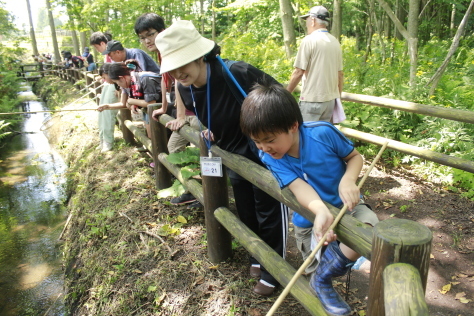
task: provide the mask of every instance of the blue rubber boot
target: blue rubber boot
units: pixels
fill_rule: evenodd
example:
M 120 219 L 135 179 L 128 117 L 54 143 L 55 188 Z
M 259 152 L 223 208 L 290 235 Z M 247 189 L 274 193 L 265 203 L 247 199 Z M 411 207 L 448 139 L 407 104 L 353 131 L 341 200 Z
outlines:
M 320 262 L 310 280 L 310 286 L 322 304 L 327 313 L 331 315 L 343 316 L 352 314 L 350 307 L 334 289 L 332 283 L 332 278 L 345 275 L 354 263 L 356 261 L 352 261 L 346 258 L 340 249 L 338 244 L 336 241 L 329 244 L 326 250 L 323 254 Z

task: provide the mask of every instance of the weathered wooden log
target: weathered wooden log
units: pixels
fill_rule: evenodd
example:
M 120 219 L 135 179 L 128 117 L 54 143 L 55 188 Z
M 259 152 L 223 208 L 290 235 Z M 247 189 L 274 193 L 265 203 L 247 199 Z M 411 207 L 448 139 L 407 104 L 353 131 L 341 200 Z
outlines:
M 368 306 L 368 315 L 373 316 L 384 316 L 385 312 L 384 299 L 383 272 L 389 264 L 401 262 L 410 264 L 416 268 L 420 274 L 423 290 L 426 289 L 427 278 L 429 266 L 432 236 L 431 231 L 426 227 L 416 222 L 403 219 L 388 219 L 378 223 L 374 228 L 374 239 L 372 243 L 372 251 Z
M 349 137 L 365 141 L 371 143 L 381 145 L 386 142 L 389 142 L 388 147 L 397 151 L 418 157 L 444 165 L 453 167 L 462 170 L 474 173 L 474 161 L 464 159 L 443 154 L 436 152 L 411 145 L 406 144 L 402 142 L 392 140 L 382 137 L 344 127 L 337 126 L 342 133 L 348 137 Z
M 169 172 L 166 168 L 158 159 L 158 153 L 168 153 L 167 143 L 168 141 L 167 133 L 167 129 L 163 125 L 156 121 L 152 119 L 152 114 L 154 110 L 161 108 L 161 103 L 159 104 L 149 104 L 147 109 L 149 118 L 151 133 L 151 137 L 152 149 L 151 151 L 153 160 L 155 164 L 154 168 L 155 178 L 155 182 L 157 189 L 161 190 L 170 187 L 172 184 L 171 180 L 171 176 Z
M 181 174 L 181 169 L 167 160 L 168 155 L 164 153 L 160 153 L 158 156 L 159 161 L 180 181 L 187 190 L 189 190 L 204 206 L 204 198 L 202 186 L 197 180 L 191 178 L 189 179 L 184 179 Z
M 215 216 L 234 237 L 277 279 L 280 284 L 286 286 L 296 272 L 296 270 L 244 224 L 227 208 L 221 207 L 214 212 Z M 309 282 L 304 276 L 300 276 L 291 289 L 291 293 L 303 306 L 312 315 L 327 315 L 320 303 L 311 293 Z
M 436 117 L 467 123 L 474 123 L 474 112 L 472 111 L 449 108 L 446 108 L 404 101 L 372 96 L 350 93 L 343 92 L 341 96 L 341 100 L 366 104 L 398 110 Z
M 412 265 L 403 263 L 396 263 L 387 266 L 383 273 L 384 303 L 385 305 L 385 316 L 409 316 L 411 315 L 424 316 L 429 315 L 428 307 L 425 300 L 423 288 L 419 272 Z
M 126 121 L 130 121 L 132 120 L 131 113 L 129 109 L 120 109 L 119 114 L 118 116 L 117 114 L 117 118 L 120 124 L 119 125 L 122 132 L 123 137 L 126 143 L 130 145 L 135 145 L 136 143 L 133 134 L 127 127 L 125 124 Z
M 128 120 L 127 120 L 123 122 L 125 123 L 124 124 L 132 134 L 132 135 L 140 141 L 151 153 L 152 150 L 152 145 L 151 141 L 143 131 L 135 125 L 134 125 L 132 121 Z
M 231 257 L 232 253 L 231 241 L 232 241 L 230 234 L 214 216 L 214 212 L 217 208 L 222 207 L 229 208 L 229 203 L 228 190 L 226 169 L 223 166 L 222 171 L 222 177 L 202 176 L 202 183 L 204 199 L 204 207 L 205 221 L 207 236 L 207 248 L 210 261 L 216 264 L 226 260 Z M 208 149 L 204 141 L 201 138 L 200 145 L 200 153 L 201 157 L 208 157 Z

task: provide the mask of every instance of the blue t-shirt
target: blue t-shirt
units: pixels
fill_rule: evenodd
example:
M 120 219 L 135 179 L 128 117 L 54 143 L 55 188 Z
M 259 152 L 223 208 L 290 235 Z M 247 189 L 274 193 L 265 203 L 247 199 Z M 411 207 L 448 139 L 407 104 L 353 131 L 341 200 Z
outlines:
M 137 49 L 133 48 L 131 49 L 125 49 L 126 53 L 126 57 L 125 60 L 132 59 L 138 60 L 140 68 L 144 71 L 146 71 L 153 72 L 159 74 L 160 72 L 160 68 L 157 64 L 147 53 L 140 49 Z
M 339 196 L 338 188 L 340 181 L 346 170 L 346 162 L 342 159 L 349 155 L 354 149 L 353 143 L 331 124 L 327 122 L 304 122 L 299 129 L 300 136 L 299 151 L 299 158 L 295 158 L 286 154 L 280 159 L 275 159 L 260 150 L 260 158 L 267 166 L 277 180 L 281 188 L 283 188 L 289 185 L 298 178 L 305 180 L 318 193 L 322 200 L 336 207 L 341 207 L 343 203 Z M 314 224 L 295 212 L 293 216 L 293 224 L 300 227 L 310 227 Z

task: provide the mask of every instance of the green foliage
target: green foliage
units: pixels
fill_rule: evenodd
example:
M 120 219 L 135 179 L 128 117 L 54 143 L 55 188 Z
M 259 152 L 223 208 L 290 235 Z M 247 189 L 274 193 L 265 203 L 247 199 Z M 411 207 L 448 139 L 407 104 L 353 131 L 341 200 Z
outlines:
M 97 214 L 94 214 L 93 217 L 86 220 L 86 226 L 87 224 L 90 228 L 90 234 L 91 236 L 95 236 L 99 238 L 106 238 L 107 230 L 109 229 L 110 225 L 108 224 L 108 220 L 110 220 L 114 215 L 115 211 L 111 209 L 107 208 L 106 208 Z
M 158 191 L 157 196 L 158 199 L 166 198 L 167 197 L 178 196 L 184 193 L 186 191 L 185 190 L 182 184 L 177 180 L 175 180 L 172 186 L 168 188 Z

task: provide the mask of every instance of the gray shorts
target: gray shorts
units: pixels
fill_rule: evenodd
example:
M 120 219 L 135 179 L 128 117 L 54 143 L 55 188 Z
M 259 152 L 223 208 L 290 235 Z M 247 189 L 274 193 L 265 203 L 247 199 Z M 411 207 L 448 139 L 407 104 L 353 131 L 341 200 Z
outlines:
M 313 227 L 304 228 L 300 227 L 294 226 L 295 237 L 298 250 L 300 251 L 302 255 L 304 261 L 311 254 L 312 250 L 312 245 L 314 248 L 317 244 L 315 237 L 314 239 Z M 351 211 L 347 210 L 346 214 L 354 217 L 362 222 L 370 225 L 375 226 L 379 221 L 376 214 L 367 206 L 362 199 L 357 206 Z M 317 260 L 313 260 L 312 262 L 305 270 L 306 274 L 312 273 L 316 268 L 317 264 Z
M 323 121 L 332 122 L 332 117 L 336 102 L 334 99 L 329 101 L 321 102 L 314 102 L 300 101 L 299 104 L 301 112 L 303 117 L 303 121 Z

